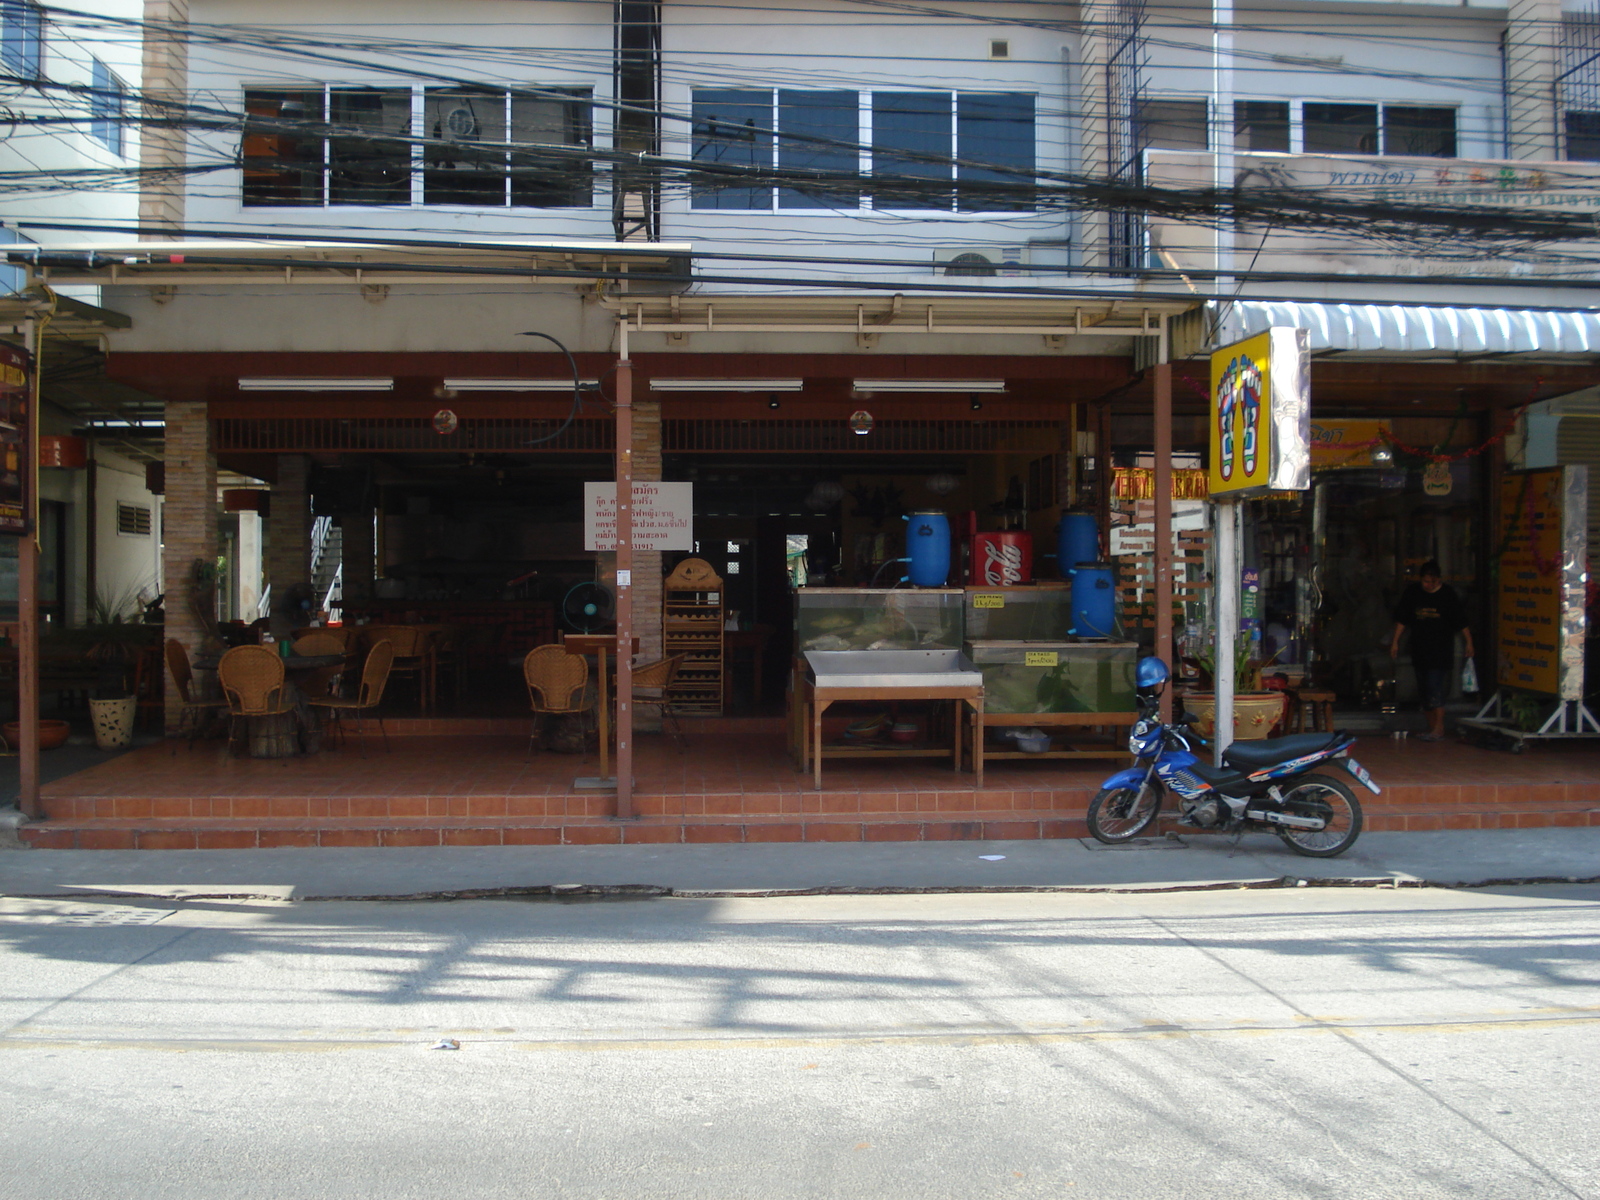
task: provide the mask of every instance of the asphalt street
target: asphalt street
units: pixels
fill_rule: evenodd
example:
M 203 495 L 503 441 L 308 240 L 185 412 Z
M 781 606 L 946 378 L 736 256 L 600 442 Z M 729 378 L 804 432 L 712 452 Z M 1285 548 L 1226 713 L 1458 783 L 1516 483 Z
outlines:
M 1229 1197 L 1600 1197 L 1600 1117 L 1591 1095 L 1600 1041 L 1600 886 L 1553 885 L 1472 889 L 1312 888 L 1231 891 L 392 902 L 180 901 L 56 896 L 0 899 L 0 1150 L 9 1198 L 600 1197 Z

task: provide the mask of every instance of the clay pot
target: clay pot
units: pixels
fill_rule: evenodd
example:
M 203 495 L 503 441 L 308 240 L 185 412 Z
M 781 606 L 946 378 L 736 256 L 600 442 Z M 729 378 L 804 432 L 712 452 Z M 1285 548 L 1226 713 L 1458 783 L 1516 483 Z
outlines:
M 1265 740 L 1284 715 L 1288 698 L 1284 692 L 1237 693 L 1234 698 L 1234 740 Z M 1202 736 L 1208 738 L 1213 737 L 1216 699 L 1212 694 L 1191 694 L 1183 698 L 1183 706 L 1198 717 L 1195 726 Z
M 39 723 L 39 746 L 41 750 L 54 749 L 65 743 L 70 733 L 69 723 L 65 721 L 41 719 Z M 0 727 L 0 732 L 9 746 L 16 747 L 20 744 L 21 733 L 20 722 L 8 722 Z

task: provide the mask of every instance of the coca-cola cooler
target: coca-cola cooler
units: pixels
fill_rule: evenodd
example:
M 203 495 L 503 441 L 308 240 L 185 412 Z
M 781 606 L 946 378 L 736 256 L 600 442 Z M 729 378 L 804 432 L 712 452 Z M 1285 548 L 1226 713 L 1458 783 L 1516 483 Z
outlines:
M 977 586 L 1009 586 L 1033 583 L 1033 558 L 1032 535 L 1025 531 L 999 531 L 995 532 L 975 532 L 970 535 L 967 584 Z

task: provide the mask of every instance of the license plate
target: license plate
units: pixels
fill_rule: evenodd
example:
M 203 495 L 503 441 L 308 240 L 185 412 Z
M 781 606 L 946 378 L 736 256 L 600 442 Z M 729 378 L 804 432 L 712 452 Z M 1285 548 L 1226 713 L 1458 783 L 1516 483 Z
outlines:
M 1381 795 L 1381 788 L 1373 782 L 1368 772 L 1353 758 L 1348 758 L 1345 763 L 1347 770 L 1375 795 Z

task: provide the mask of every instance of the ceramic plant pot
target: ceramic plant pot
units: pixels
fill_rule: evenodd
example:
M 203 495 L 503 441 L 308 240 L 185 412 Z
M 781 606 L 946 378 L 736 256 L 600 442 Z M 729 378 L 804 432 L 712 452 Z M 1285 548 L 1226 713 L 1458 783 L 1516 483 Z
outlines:
M 1281 692 L 1240 693 L 1234 697 L 1234 740 L 1264 740 L 1283 717 L 1288 694 Z M 1183 699 L 1183 706 L 1198 717 L 1195 726 L 1203 737 L 1210 738 L 1214 734 L 1216 698 L 1213 694 L 1190 694 Z

